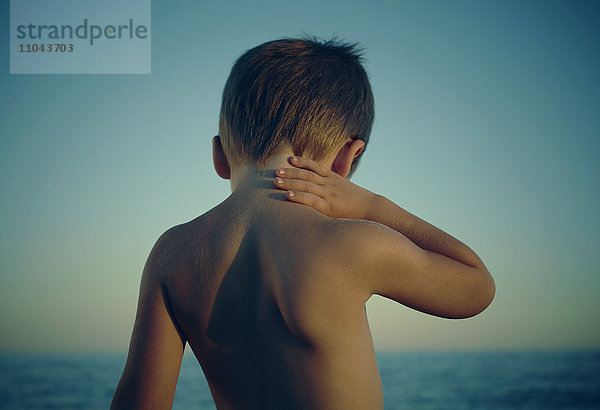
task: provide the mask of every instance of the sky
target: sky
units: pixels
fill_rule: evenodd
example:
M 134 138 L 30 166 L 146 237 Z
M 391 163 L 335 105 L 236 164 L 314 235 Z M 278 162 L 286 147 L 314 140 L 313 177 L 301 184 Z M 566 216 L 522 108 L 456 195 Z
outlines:
M 8 42 L 2 43 L 0 91 L 0 351 L 126 351 L 133 323 L 142 268 L 153 243 L 167 228 L 193 219 L 224 200 L 230 193 L 228 181 L 220 179 L 212 169 L 210 140 L 217 132 L 221 91 L 235 58 L 246 50 L 269 40 L 308 33 L 327 38 L 334 36 L 362 44 L 377 106 L 371 140 L 352 182 L 384 196 L 466 243 L 481 257 L 496 281 L 497 293 L 492 305 L 478 316 L 460 321 L 428 316 L 377 296 L 368 301 L 367 308 L 376 350 L 600 349 L 600 251 L 598 210 L 600 206 L 600 80 L 600 46 L 597 3 L 582 1 L 377 1 L 367 2 L 305 1 L 201 2 L 184 0 L 152 3 L 152 63 L 150 75 L 9 75 Z M 8 2 L 2 3 L 0 34 L 8 39 Z

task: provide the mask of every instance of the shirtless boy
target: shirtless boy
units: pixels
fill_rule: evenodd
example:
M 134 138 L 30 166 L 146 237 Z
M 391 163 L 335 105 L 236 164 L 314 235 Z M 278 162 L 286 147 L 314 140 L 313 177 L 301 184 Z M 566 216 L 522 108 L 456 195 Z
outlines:
M 419 311 L 446 318 L 466 318 L 485 310 L 494 297 L 494 282 L 480 258 L 468 246 L 384 198 L 348 181 L 368 141 L 375 110 L 370 85 L 354 46 L 333 42 L 287 39 L 266 43 L 246 52 L 236 62 L 225 86 L 220 117 L 220 135 L 213 139 L 214 166 L 219 176 L 230 180 L 232 193 L 224 202 L 194 220 L 167 230 L 158 240 L 148 258 L 142 276 L 138 308 L 126 365 L 113 399 L 112 408 L 171 408 L 185 345 L 189 343 L 204 372 L 218 409 L 375 409 L 383 407 L 382 388 L 364 304 L 375 293 Z

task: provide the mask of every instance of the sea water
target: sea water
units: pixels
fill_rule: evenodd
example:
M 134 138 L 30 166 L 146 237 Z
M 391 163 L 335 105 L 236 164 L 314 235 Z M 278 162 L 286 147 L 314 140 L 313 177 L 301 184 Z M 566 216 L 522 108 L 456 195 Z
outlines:
M 579 351 L 575 352 L 379 352 L 377 358 L 383 385 L 385 409 L 596 409 L 600 409 L 600 351 Z M 108 409 L 126 359 L 125 354 L 0 354 L 0 409 Z M 215 409 L 210 392 L 199 365 L 192 355 L 186 354 L 183 361 L 174 402 L 173 409 Z

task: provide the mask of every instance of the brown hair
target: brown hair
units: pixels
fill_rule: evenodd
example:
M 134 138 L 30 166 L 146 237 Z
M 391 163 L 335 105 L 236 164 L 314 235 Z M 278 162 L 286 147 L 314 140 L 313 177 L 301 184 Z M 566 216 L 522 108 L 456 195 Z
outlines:
M 323 42 L 309 38 L 305 39 L 284 39 L 267 42 L 247 51 L 235 62 L 224 88 L 220 115 L 219 130 L 224 150 L 231 164 L 250 161 L 262 165 L 273 154 L 284 146 L 290 147 L 295 155 L 308 157 L 317 161 L 322 160 L 349 137 L 361 138 L 367 145 L 374 117 L 374 101 L 368 77 L 362 65 L 362 57 L 356 44 L 345 44 L 334 39 Z M 358 157 L 351 167 L 353 173 L 358 161 Z

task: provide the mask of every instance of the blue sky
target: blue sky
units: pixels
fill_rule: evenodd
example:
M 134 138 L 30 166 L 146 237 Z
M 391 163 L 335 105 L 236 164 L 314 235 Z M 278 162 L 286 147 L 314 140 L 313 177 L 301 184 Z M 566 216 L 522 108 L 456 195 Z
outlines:
M 204 213 L 229 195 L 229 182 L 219 179 L 212 169 L 210 139 L 216 134 L 221 90 L 234 60 L 245 50 L 268 40 L 307 33 L 325 37 L 337 36 L 363 44 L 376 103 L 376 120 L 369 146 L 353 181 L 386 197 L 465 242 L 479 254 L 497 281 L 497 297 L 487 311 L 472 319 L 453 321 L 430 317 L 376 297 L 367 306 L 377 349 L 503 349 L 600 348 L 600 298 L 599 184 L 600 106 L 598 8 L 594 2 L 538 1 L 502 1 L 297 2 L 154 2 L 152 6 L 152 75 L 10 75 L 6 40 L 1 56 L 0 93 L 0 335 L 0 350 L 126 350 L 133 322 L 141 269 L 154 242 L 164 230 Z M 0 33 L 8 39 L 8 6 L 5 2 Z

